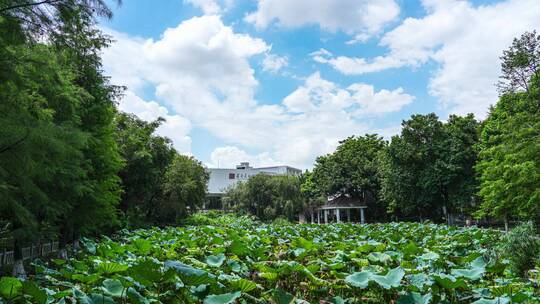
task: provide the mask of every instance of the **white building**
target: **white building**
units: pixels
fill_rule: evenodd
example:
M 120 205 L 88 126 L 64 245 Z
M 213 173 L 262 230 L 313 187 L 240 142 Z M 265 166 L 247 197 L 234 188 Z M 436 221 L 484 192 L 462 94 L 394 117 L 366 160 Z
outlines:
M 277 175 L 282 175 L 297 176 L 301 174 L 302 170 L 287 166 L 278 166 L 254 168 L 250 166 L 248 162 L 243 162 L 239 165 L 237 165 L 235 169 L 229 168 L 207 168 L 210 176 L 208 184 L 208 197 L 220 197 L 225 193 L 227 189 L 233 186 L 240 181 L 247 181 L 250 177 L 258 174 Z

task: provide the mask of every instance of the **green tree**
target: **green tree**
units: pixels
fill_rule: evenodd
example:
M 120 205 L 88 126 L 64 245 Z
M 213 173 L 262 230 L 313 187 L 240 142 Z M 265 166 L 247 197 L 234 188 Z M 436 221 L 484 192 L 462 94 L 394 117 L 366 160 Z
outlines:
M 480 182 L 480 189 L 479 194 L 483 200 L 477 213 L 478 217 L 490 216 L 507 221 L 510 217 L 535 220 L 537 226 L 540 215 L 540 158 L 540 114 L 538 104 L 533 96 L 529 96 L 525 93 L 504 94 L 495 107 L 491 109 L 488 119 L 484 122 L 481 139 L 481 146 L 480 159 L 477 166 Z
M 503 94 L 512 94 L 521 91 L 529 93 L 531 84 L 539 88 L 538 78 L 532 78 L 540 68 L 540 35 L 536 35 L 536 31 L 531 32 L 526 32 L 518 38 L 514 38 L 512 45 L 507 50 L 503 51 L 503 55 L 501 58 L 501 80 L 498 84 L 499 91 Z
M 480 181 L 480 189 L 479 194 L 483 200 L 477 213 L 478 217 L 490 216 L 507 221 L 510 217 L 533 220 L 538 229 L 540 225 L 540 151 L 540 37 L 533 32 L 524 34 L 518 39 L 514 39 L 512 46 L 504 52 L 502 59 L 502 77 L 506 82 L 502 95 L 496 105 L 490 109 L 488 117 L 482 126 L 479 161 L 476 167 Z
M 81 234 L 102 232 L 104 228 L 116 222 L 116 204 L 120 194 L 117 173 L 121 163 L 113 135 L 114 130 L 113 119 L 115 112 L 114 101 L 120 89 L 109 85 L 101 70 L 100 51 L 109 42 L 95 27 L 95 15 L 110 16 L 110 12 L 101 0 L 37 1 L 13 1 L 5 0 L 0 2 L 0 50 L 2 97 L 2 131 L 7 133 L 0 139 L 0 189 L 3 195 L 2 206 L 13 230 L 15 240 L 16 258 L 20 258 L 20 245 L 35 239 L 59 235 L 61 247 Z
M 120 152 L 125 164 L 119 174 L 123 191 L 120 206 L 121 211 L 126 215 L 125 219 L 130 227 L 151 223 L 150 215 L 157 199 L 161 198 L 162 185 L 166 171 L 176 154 L 171 142 L 168 138 L 155 135 L 156 130 L 164 120 L 160 118 L 152 122 L 146 122 L 131 114 L 119 113 L 116 118 L 117 129 L 116 136 Z
M 152 210 L 151 215 L 158 224 L 177 223 L 184 217 L 202 207 L 206 195 L 207 185 L 209 174 L 203 165 L 198 161 L 192 157 L 181 155 L 176 155 L 165 174 L 165 178 L 162 186 L 163 196 L 158 200 L 156 200 L 156 204 Z
M 450 115 L 449 119 L 443 126 L 445 138 L 441 154 L 443 166 L 441 173 L 444 177 L 441 184 L 441 190 L 443 198 L 447 207 L 448 219 L 451 224 L 452 219 L 451 215 L 457 213 L 470 214 L 473 210 L 478 184 L 474 167 L 477 161 L 480 124 L 472 114 L 465 116 Z
M 397 215 L 406 217 L 417 216 L 421 219 L 429 218 L 439 220 L 444 217 L 450 222 L 452 218 L 451 214 L 458 210 L 462 212 L 468 210 L 475 192 L 475 185 L 474 166 L 477 156 L 475 146 L 478 140 L 478 123 L 472 115 L 462 117 L 451 115 L 447 123 L 442 123 L 434 113 L 426 115 L 414 115 L 402 124 L 403 128 L 401 134 L 393 137 L 389 146 L 380 156 L 381 164 L 380 176 L 382 184 L 382 197 L 389 205 L 389 211 Z
M 378 219 L 385 218 L 385 207 L 379 204 L 380 181 L 378 177 L 379 165 L 379 153 L 386 147 L 386 142 L 379 136 L 373 134 L 369 134 L 364 136 L 350 137 L 341 142 L 334 153 L 318 157 L 313 170 L 313 181 L 319 189 L 319 192 L 327 196 L 346 195 L 366 201 L 370 206 L 370 214 Z
M 303 200 L 303 206 L 302 210 L 305 214 L 310 221 L 312 216 L 315 209 L 327 202 L 327 195 L 321 191 L 318 186 L 315 182 L 313 178 L 313 173 L 306 170 L 300 177 L 300 182 L 301 184 L 300 189 Z
M 299 213 L 303 211 L 305 199 L 301 191 L 301 181 L 300 177 L 294 176 L 272 176 L 264 174 L 258 174 L 251 177 L 245 182 L 239 182 L 235 186 L 228 189 L 224 199 L 228 207 L 234 210 L 254 215 L 263 220 L 273 220 L 282 217 L 292 221 L 297 219 Z

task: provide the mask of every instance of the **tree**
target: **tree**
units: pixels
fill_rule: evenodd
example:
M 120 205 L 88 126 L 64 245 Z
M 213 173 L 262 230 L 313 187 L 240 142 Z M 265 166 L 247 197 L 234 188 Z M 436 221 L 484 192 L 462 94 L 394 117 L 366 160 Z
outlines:
M 165 174 L 165 177 L 162 188 L 163 194 L 161 199 L 157 200 L 151 215 L 158 224 L 172 224 L 177 223 L 182 218 L 202 207 L 206 193 L 209 174 L 200 162 L 193 158 L 183 155 L 176 155 Z
M 514 93 L 520 91 L 529 92 L 530 85 L 532 79 L 538 89 L 538 80 L 534 81 L 533 77 L 540 68 L 540 35 L 537 36 L 536 31 L 522 33 L 521 38 L 514 38 L 512 45 L 507 50 L 503 51 L 503 55 L 501 58 L 501 66 L 502 74 L 499 78 L 503 79 L 498 83 L 498 87 L 501 94 Z
M 434 113 L 426 115 L 414 115 L 402 124 L 403 128 L 400 136 L 394 136 L 389 146 L 381 155 L 381 169 L 380 174 L 382 185 L 382 196 L 389 206 L 389 211 L 397 215 L 406 217 L 417 216 L 421 219 L 428 218 L 439 220 L 444 216 L 450 225 L 452 221 L 452 216 L 458 209 L 462 212 L 468 209 L 475 192 L 475 185 L 474 166 L 477 156 L 475 146 L 478 140 L 478 123 L 472 115 L 462 117 L 451 115 L 447 123 L 443 124 Z
M 327 200 L 327 196 L 323 193 L 321 191 L 318 186 L 315 182 L 313 178 L 313 173 L 307 170 L 300 176 L 300 182 L 301 184 L 300 189 L 303 199 L 303 207 L 302 209 L 305 215 L 312 216 L 315 209 L 319 207 L 324 204 Z
M 479 195 L 484 199 L 477 213 L 478 217 L 490 216 L 507 221 L 510 217 L 535 220 L 537 227 L 540 216 L 540 162 L 540 111 L 534 96 L 529 96 L 525 93 L 518 93 L 510 95 L 503 95 L 495 107 L 491 109 L 488 119 L 484 122 L 481 139 L 481 146 L 480 159 L 476 167 L 480 181 L 480 188 Z
M 251 214 L 256 216 L 262 220 L 272 220 L 282 217 L 292 221 L 297 219 L 298 214 L 303 211 L 305 199 L 301 191 L 301 182 L 300 177 L 294 176 L 272 176 L 264 174 L 258 174 L 249 178 L 248 181 L 239 183 L 227 190 L 224 199 L 230 209 Z
M 355 137 L 353 136 L 341 141 L 339 145 L 334 153 L 323 156 L 317 158 L 313 171 L 313 180 L 320 192 L 328 196 L 346 195 L 355 198 L 362 199 L 366 198 L 367 202 L 373 202 L 370 206 L 371 214 L 379 218 L 385 216 L 384 208 L 377 204 L 380 188 L 379 179 L 377 175 L 379 165 L 378 160 L 378 153 L 386 147 L 386 142 L 379 136 L 372 134 L 366 134 L 368 135 Z
M 480 181 L 480 188 L 479 195 L 484 199 L 477 213 L 478 217 L 490 216 L 505 220 L 506 225 L 509 217 L 533 220 L 538 229 L 540 225 L 540 152 L 540 38 L 535 32 L 523 34 L 519 39 L 514 39 L 511 47 L 503 53 L 502 62 L 502 78 L 507 81 L 501 96 L 497 104 L 491 108 L 488 117 L 482 127 L 479 162 L 476 167 Z
M 71 82 L 73 75 L 59 64 L 53 49 L 43 45 L 30 46 L 22 44 L 0 45 L 0 61 L 19 54 L 25 56 L 23 60 L 8 63 L 4 65 L 0 74 L 0 113 L 0 171 L 0 220 L 10 221 L 14 241 L 16 265 L 15 274 L 24 275 L 21 258 L 21 247 L 41 238 L 53 238 L 58 232 L 57 223 L 78 198 L 77 194 L 84 186 L 82 182 L 85 173 L 81 168 L 84 160 L 81 151 L 88 141 L 87 135 L 78 128 L 80 121 L 77 113 L 80 108 L 80 99 L 85 93 Z M 0 30 L 0 36 L 6 34 Z
M 442 157 L 445 164 L 445 176 L 443 193 L 448 207 L 448 214 L 452 214 L 458 212 L 466 214 L 471 214 L 478 186 L 478 181 L 476 177 L 475 167 L 478 157 L 478 148 L 480 124 L 472 114 L 463 117 L 462 116 L 450 115 L 448 120 L 443 126 L 445 137 L 444 149 L 442 151 Z M 451 218 L 449 220 L 451 224 Z
M 100 51 L 109 42 L 95 27 L 95 16 L 103 14 L 108 16 L 106 6 L 99 0 L 31 1 L 7 1 L 0 3 L 0 54 L 2 86 L 2 131 L 7 133 L 0 139 L 0 190 L 5 198 L 0 204 L 12 225 L 15 244 L 16 259 L 20 262 L 20 245 L 41 238 L 59 236 L 62 253 L 66 243 L 85 233 L 102 233 L 103 229 L 116 223 L 116 204 L 120 195 L 117 172 L 121 164 L 113 134 L 114 130 L 113 119 L 115 112 L 114 100 L 118 96 L 119 88 L 109 85 L 101 70 Z M 15 273 L 19 274 L 20 267 L 15 267 Z
M 121 202 L 119 206 L 121 211 L 125 214 L 128 226 L 138 226 L 152 222 L 150 215 L 156 201 L 160 197 L 165 174 L 176 154 L 171 142 L 168 138 L 155 135 L 156 130 L 165 119 L 160 118 L 155 121 L 148 123 L 131 114 L 119 113 L 116 117 L 116 140 L 125 165 L 119 173 L 123 190 Z

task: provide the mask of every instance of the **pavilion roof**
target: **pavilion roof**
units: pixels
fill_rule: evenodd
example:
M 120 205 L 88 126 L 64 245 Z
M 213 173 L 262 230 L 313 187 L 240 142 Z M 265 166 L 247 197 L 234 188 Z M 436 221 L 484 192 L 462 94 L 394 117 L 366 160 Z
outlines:
M 350 209 L 355 208 L 353 209 L 360 208 L 368 208 L 363 200 L 357 198 L 353 198 L 349 196 L 344 195 L 340 195 L 340 196 L 335 197 L 328 200 L 328 202 L 318 208 L 321 209 L 332 209 L 341 208 L 345 209 L 349 208 Z

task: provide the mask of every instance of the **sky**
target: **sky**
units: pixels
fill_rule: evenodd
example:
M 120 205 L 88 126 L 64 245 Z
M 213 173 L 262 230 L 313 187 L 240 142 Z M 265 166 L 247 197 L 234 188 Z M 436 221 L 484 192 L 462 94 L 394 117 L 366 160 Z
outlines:
M 400 132 L 401 122 L 414 114 L 436 113 L 442 121 L 452 114 L 464 115 L 471 112 L 479 119 L 485 118 L 491 105 L 497 102 L 496 83 L 500 74 L 500 56 L 516 37 L 527 31 L 540 30 L 540 0 L 257 0 L 127 0 L 119 7 L 111 1 L 114 17 L 110 20 L 100 20 L 99 27 L 115 40 L 103 53 L 104 70 L 114 84 L 126 86 L 125 94 L 119 102 L 119 109 L 149 121 L 161 116 L 167 120 L 156 132 L 170 138 L 179 153 L 192 155 L 209 167 L 233 167 L 241 161 L 248 161 L 255 166 L 288 165 L 303 169 L 311 169 L 316 157 L 333 152 L 341 139 L 374 132 L 387 139 Z

